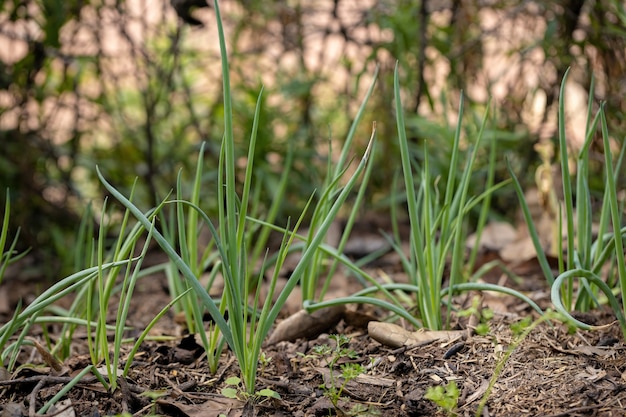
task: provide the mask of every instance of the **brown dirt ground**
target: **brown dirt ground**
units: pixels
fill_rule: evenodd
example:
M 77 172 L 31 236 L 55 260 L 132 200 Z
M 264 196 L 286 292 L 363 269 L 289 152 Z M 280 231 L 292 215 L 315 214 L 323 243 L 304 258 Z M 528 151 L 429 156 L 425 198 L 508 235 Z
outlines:
M 351 411 L 360 410 L 356 415 L 413 416 L 448 415 L 424 396 L 427 388 L 455 381 L 461 393 L 455 415 L 473 417 L 499 362 L 516 339 L 510 325 L 531 314 L 527 307 L 511 299 L 486 294 L 482 299 L 483 305 L 499 310 L 489 324 L 490 330 L 486 336 L 474 335 L 461 342 L 432 343 L 420 346 L 386 347 L 368 336 L 367 319 L 385 319 L 386 313 L 373 308 L 358 307 L 360 321 L 348 314 L 324 333 L 290 342 L 284 341 L 265 348 L 264 352 L 271 360 L 259 371 L 258 388 L 272 388 L 282 398 L 246 402 L 227 399 L 220 394 L 227 377 L 238 375 L 237 364 L 230 350 L 224 353 L 217 374 L 209 373 L 203 350 L 191 335 L 186 335 L 171 313 L 158 324 L 157 334 L 177 336 L 173 342 L 144 342 L 129 375 L 114 393 L 106 392 L 94 378 L 88 378 L 67 393 L 65 405 L 47 415 L 70 416 L 100 416 L 126 412 L 138 416 L 154 415 L 175 416 L 311 416 L 350 415 Z M 569 333 L 564 324 L 541 324 L 522 341 L 505 364 L 490 395 L 482 416 L 626 416 L 626 347 L 618 326 L 613 324 L 600 331 Z M 62 389 L 73 376 L 90 363 L 85 347 L 85 340 L 78 334 L 73 356 L 65 362 L 67 373 L 54 374 L 34 348 L 25 347 L 19 363 L 38 366 L 24 366 L 0 379 L 0 417 L 29 416 Z M 328 334 L 342 334 L 350 337 L 350 346 L 358 355 L 352 360 L 366 367 L 367 372 L 347 384 L 338 408 L 332 406 L 322 388 L 329 379 L 330 371 L 327 361 L 311 353 L 315 346 L 333 343 Z M 169 301 L 164 277 L 157 276 L 140 281 L 134 297 L 130 323 L 140 329 Z M 536 268 L 526 266 L 526 278 L 521 287 L 542 305 L 547 307 L 547 289 L 536 278 Z M 611 323 L 614 319 L 610 313 L 603 310 L 582 317 L 589 323 Z M 455 299 L 459 306 L 467 306 L 475 293 Z M 457 319 L 453 324 L 460 329 L 467 326 L 466 319 Z M 159 393 L 158 398 L 152 398 L 146 393 Z M 53 339 L 56 327 L 48 328 Z M 34 339 L 43 340 L 41 334 L 33 334 Z

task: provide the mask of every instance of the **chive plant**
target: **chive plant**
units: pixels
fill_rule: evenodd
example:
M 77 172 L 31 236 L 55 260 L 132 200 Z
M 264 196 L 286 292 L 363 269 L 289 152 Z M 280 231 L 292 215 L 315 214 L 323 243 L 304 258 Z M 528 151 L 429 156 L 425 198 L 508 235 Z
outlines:
M 396 245 L 409 280 L 416 294 L 416 305 L 423 326 L 435 330 L 442 329 L 444 324 L 441 315 L 441 306 L 447 293 L 448 317 L 451 310 L 451 294 L 462 289 L 465 282 L 463 263 L 465 259 L 465 245 L 468 213 L 475 206 L 504 184 L 490 185 L 481 195 L 472 197 L 467 194 L 475 160 L 483 138 L 484 130 L 488 115 L 488 110 L 485 114 L 474 144 L 470 151 L 458 184 L 456 180 L 460 165 L 460 145 L 464 104 L 462 95 L 459 107 L 459 114 L 454 137 L 447 181 L 443 195 L 440 194 L 436 186 L 438 180 L 431 177 L 427 145 L 425 144 L 423 165 L 415 182 L 416 176 L 407 138 L 399 86 L 398 69 L 396 65 L 394 83 L 396 118 L 406 200 L 410 224 L 410 251 L 408 258 Z M 449 277 L 449 291 L 443 288 L 448 262 L 450 266 Z M 488 177 L 492 178 L 495 164 L 491 157 Z M 488 289 L 480 284 L 471 284 L 474 289 Z M 482 211 L 489 210 L 488 204 L 483 204 Z M 484 222 L 477 226 L 482 227 Z
M 202 143 L 199 153 L 195 176 L 192 186 L 192 194 L 188 202 L 194 207 L 187 207 L 183 202 L 181 172 L 178 176 L 175 209 L 167 219 L 163 218 L 163 234 L 172 247 L 179 247 L 182 260 L 189 266 L 194 276 L 199 277 L 208 269 L 212 268 L 205 288 L 208 292 L 215 282 L 220 269 L 220 262 L 213 238 L 203 249 L 199 248 L 201 225 L 195 207 L 200 205 L 205 143 Z M 187 328 L 190 333 L 198 334 L 205 350 L 210 368 L 212 372 L 216 371 L 220 354 L 225 340 L 219 336 L 219 331 L 213 331 L 205 332 L 202 325 L 203 310 L 197 296 L 193 292 L 187 281 L 180 277 L 177 267 L 172 263 L 167 263 L 165 267 L 169 290 L 172 297 L 176 297 L 186 293 L 175 306 L 175 311 L 184 313 Z M 224 314 L 225 303 L 220 303 L 220 314 Z
M 0 328 L 0 347 L 2 351 L 0 359 L 3 365 L 9 361 L 7 369 L 12 370 L 25 338 L 32 327 L 36 325 L 43 325 L 50 322 L 59 322 L 58 317 L 50 317 L 44 315 L 53 304 L 64 297 L 74 293 L 80 289 L 86 287 L 97 278 L 98 274 L 113 268 L 119 268 L 129 264 L 128 260 L 109 262 L 82 270 L 63 279 L 56 283 L 37 297 L 26 307 L 22 311 L 18 306 L 11 320 Z M 76 323 L 84 326 L 88 324 L 94 326 L 95 322 L 84 319 L 78 319 L 68 316 L 62 321 Z M 10 338 L 14 338 L 13 342 L 9 343 Z M 133 257 L 132 261 L 137 260 Z
M 372 78 L 371 83 L 351 125 L 334 168 L 332 166 L 332 149 L 329 144 L 329 155 L 327 167 L 327 173 L 322 188 L 325 194 L 331 195 L 336 194 L 340 191 L 341 185 L 339 181 L 343 175 L 349 161 L 349 154 L 359 125 L 361 121 L 370 97 L 373 92 L 377 78 L 378 72 L 378 67 Z M 310 266 L 303 275 L 302 290 L 303 302 L 314 302 L 323 300 L 324 296 L 340 262 L 337 257 L 333 257 L 322 251 L 317 251 Z M 369 164 L 365 172 L 356 197 L 353 203 L 338 243 L 337 252 L 342 253 L 345 247 L 363 200 L 373 164 Z M 304 242 L 304 247 L 308 246 L 319 226 L 328 215 L 332 207 L 332 199 L 327 199 L 323 204 L 324 196 L 322 196 L 313 213 L 307 238 Z M 375 140 L 376 126 L 374 121 L 370 142 Z M 320 280 L 324 275 L 323 284 L 318 294 Z M 330 263 L 330 268 L 326 266 Z
M 249 221 L 248 215 L 252 185 L 253 159 L 259 113 L 257 106 L 248 152 L 248 162 L 240 196 L 237 192 L 235 165 L 235 144 L 233 132 L 233 120 L 228 62 L 218 0 L 214 1 L 222 62 L 224 101 L 224 132 L 220 154 L 217 186 L 218 206 L 218 226 L 214 226 L 208 215 L 199 208 L 197 198 L 190 201 L 178 199 L 171 202 L 197 212 L 198 217 L 211 232 L 215 249 L 219 255 L 219 270 L 224 281 L 223 295 L 219 302 L 211 297 L 199 281 L 196 265 L 190 265 L 192 246 L 185 258 L 176 252 L 173 245 L 160 231 L 153 227 L 153 222 L 134 204 L 108 183 L 99 170 L 98 175 L 105 188 L 132 213 L 145 230 L 151 230 L 154 241 L 163 249 L 200 302 L 212 317 L 221 338 L 230 346 L 238 361 L 244 387 L 248 394 L 255 394 L 256 373 L 262 344 L 290 294 L 312 264 L 329 228 L 367 165 L 373 144 L 371 140 L 354 172 L 342 188 L 334 188 L 342 177 L 338 175 L 324 191 L 317 205 L 327 207 L 315 231 L 308 239 L 299 262 L 282 290 L 273 302 L 277 278 L 299 226 L 304 217 L 304 211 L 292 230 L 286 227 L 281 245 L 275 257 L 274 270 L 266 300 L 261 300 L 258 286 L 262 280 L 250 280 L 247 238 L 251 227 L 256 227 L 261 223 Z M 202 328 L 200 315 L 194 313 L 197 329 Z M 228 320 L 223 317 L 224 310 L 228 310 Z M 248 304 L 249 294 L 252 298 L 251 305 Z
M 104 239 L 108 234 L 106 200 L 101 217 L 97 242 L 93 243 L 93 233 L 88 232 L 87 219 L 91 211 L 87 211 L 79 229 L 77 245 L 85 259 L 75 261 L 84 266 L 80 271 L 61 280 L 45 291 L 24 309 L 18 306 L 11 320 L 0 328 L 0 365 L 12 371 L 22 347 L 33 344 L 26 337 L 34 326 L 41 326 L 46 351 L 63 359 L 69 357 L 73 334 L 78 327 L 86 328 L 88 349 L 92 364 L 83 371 L 93 373 L 106 389 L 116 389 L 118 376 L 128 374 L 134 356 L 150 330 L 167 311 L 188 292 L 183 292 L 169 303 L 149 322 L 136 340 L 127 340 L 124 335 L 128 329 L 126 323 L 135 286 L 138 280 L 155 273 L 161 268 L 143 268 L 142 263 L 150 244 L 153 225 L 164 204 L 147 213 L 148 229 L 139 223 L 129 227 L 130 211 L 126 211 L 121 223 L 117 239 L 108 250 Z M 58 300 L 73 295 L 71 306 L 66 310 L 54 305 Z M 48 335 L 47 327 L 52 324 L 61 326 L 54 343 Z M 135 341 L 129 353 L 124 356 L 126 362 L 122 371 L 122 345 Z M 115 323 L 110 325 L 107 321 L 111 312 L 115 312 Z M 135 255 L 140 238 L 144 238 L 142 249 Z M 115 297 L 119 297 L 119 301 L 114 303 Z
M 353 303 L 374 305 L 385 309 L 404 319 L 415 327 L 425 327 L 436 330 L 442 329 L 441 309 L 444 299 L 450 307 L 450 296 L 461 291 L 496 291 L 515 296 L 527 303 L 541 315 L 542 310 L 526 296 L 514 290 L 495 285 L 465 281 L 464 274 L 466 215 L 481 202 L 477 234 L 484 225 L 489 208 L 489 195 L 509 182 L 493 185 L 495 165 L 495 146 L 493 140 L 489 160 L 487 188 L 480 196 L 471 197 L 467 195 L 473 165 L 482 137 L 487 118 L 485 113 L 475 145 L 462 172 L 460 183 L 455 184 L 456 172 L 459 161 L 459 150 L 462 113 L 457 124 L 451 166 L 442 203 L 435 188 L 436 180 L 430 177 L 427 152 L 419 183 L 414 182 L 414 165 L 409 152 L 399 91 L 398 75 L 396 70 L 394 88 L 396 96 L 396 114 L 407 205 L 409 211 L 411 235 L 409 257 L 402 252 L 396 224 L 395 242 L 390 238 L 393 246 L 400 255 L 403 266 L 409 278 L 409 284 L 386 283 L 380 284 L 356 265 L 342 258 L 340 254 L 328 248 L 322 248 L 334 259 L 358 276 L 362 278 L 367 287 L 348 297 L 320 301 L 306 300 L 304 306 L 309 311 L 336 305 Z M 402 304 L 401 300 L 411 299 L 405 293 L 416 293 L 418 318 L 410 313 L 411 307 Z M 449 286 L 442 289 L 445 269 L 450 261 L 451 267 Z M 392 218 L 396 218 L 392 209 Z
M 621 225 L 621 213 L 616 182 L 626 148 L 622 147 L 615 166 L 610 144 L 603 103 L 593 117 L 593 79 L 590 87 L 585 140 L 576 157 L 575 197 L 572 190 L 573 181 L 569 171 L 569 155 L 565 130 L 565 87 L 569 71 L 565 73 L 560 89 L 558 113 L 559 153 L 563 187 L 563 211 L 559 214 L 565 218 L 558 221 L 565 224 L 565 247 L 557 251 L 559 270 L 556 279 L 547 261 L 547 256 L 541 244 L 520 184 L 509 163 L 508 166 L 535 249 L 546 280 L 551 287 L 551 297 L 556 310 L 578 327 L 588 329 L 594 328 L 575 319 L 569 314 L 572 309 L 586 311 L 608 302 L 618 318 L 622 331 L 626 337 L 626 304 L 621 306 L 614 293 L 623 294 L 626 289 L 626 268 L 623 249 L 623 241 L 626 230 Z M 604 148 L 604 189 L 599 217 L 592 214 L 592 198 L 590 189 L 589 150 L 598 128 L 599 122 Z M 599 219 L 599 227 L 596 239 L 591 231 L 594 218 Z M 609 275 L 606 279 L 600 278 L 608 263 Z M 562 247 L 563 236 L 559 236 L 558 243 Z M 617 280 L 610 278 L 617 273 Z

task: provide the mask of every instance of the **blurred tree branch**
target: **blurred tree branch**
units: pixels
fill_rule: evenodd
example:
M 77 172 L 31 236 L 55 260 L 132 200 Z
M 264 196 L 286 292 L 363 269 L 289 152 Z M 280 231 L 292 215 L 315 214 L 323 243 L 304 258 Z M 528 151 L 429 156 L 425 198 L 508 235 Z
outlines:
M 626 87 L 626 13 L 622 3 L 612 0 L 489 1 L 475 0 L 410 1 L 406 0 L 351 1 L 345 0 L 295 1 L 223 0 L 235 94 L 237 140 L 245 146 L 261 84 L 265 87 L 255 163 L 268 200 L 290 146 L 297 152 L 283 216 L 296 213 L 313 190 L 326 165 L 326 143 L 342 139 L 375 66 L 380 66 L 380 80 L 366 117 L 378 121 L 381 153 L 388 156 L 396 152 L 391 76 L 397 60 L 407 105 L 407 119 L 418 162 L 424 145 L 433 146 L 437 159 L 432 165 L 435 174 L 445 175 L 451 132 L 446 126 L 457 110 L 459 92 L 464 89 L 469 107 L 481 113 L 489 98 L 494 97 L 498 111 L 493 120 L 502 151 L 514 154 L 513 162 L 529 173 L 536 157 L 528 142 L 551 137 L 550 119 L 561 78 L 567 66 L 573 68 L 571 80 L 586 88 L 593 72 L 597 78 L 596 99 L 607 100 L 613 131 L 623 131 Z M 221 137 L 222 104 L 219 59 L 212 25 L 213 11 L 204 0 L 122 0 L 111 2 L 80 0 L 0 2 L 0 139 L 4 145 L 0 160 L 0 186 L 10 188 L 15 207 L 12 225 L 23 229 L 21 244 L 45 252 L 48 260 L 64 258 L 86 201 L 103 198 L 92 168 L 98 163 L 114 185 L 127 195 L 135 177 L 141 178 L 135 199 L 147 209 L 165 195 L 175 183 L 179 169 L 192 167 L 200 141 L 209 141 L 206 164 L 215 169 Z M 388 193 L 389 179 L 397 169 L 384 157 L 370 187 L 372 196 Z M 538 124 L 529 123 L 528 111 L 543 102 Z M 209 206 L 219 204 L 210 193 L 203 202 Z M 465 133 L 472 135 L 471 117 Z

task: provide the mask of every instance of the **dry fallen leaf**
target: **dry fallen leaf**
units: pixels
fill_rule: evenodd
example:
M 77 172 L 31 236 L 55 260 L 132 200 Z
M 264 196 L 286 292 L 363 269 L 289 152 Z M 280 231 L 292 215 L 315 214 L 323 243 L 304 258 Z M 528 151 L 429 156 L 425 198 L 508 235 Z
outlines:
M 510 223 L 493 221 L 487 224 L 483 229 L 481 234 L 479 246 L 482 248 L 497 251 L 503 248 L 518 238 L 518 232 Z M 476 239 L 476 232 L 467 238 L 466 243 L 466 247 L 471 248 L 475 245 Z
M 187 417 L 217 417 L 223 415 L 229 417 L 238 417 L 242 416 L 245 403 L 239 400 L 222 397 L 218 397 L 207 401 L 201 404 L 195 404 L 189 405 L 182 402 L 160 399 L 156 401 L 157 404 L 172 415 L 177 415 Z
M 76 417 L 76 414 L 71 399 L 66 399 L 57 403 L 56 407 L 54 407 L 58 410 L 59 410 L 56 414 L 57 417 Z
M 484 379 L 479 387 L 470 395 L 467 398 L 462 405 L 466 405 L 471 403 L 483 397 L 484 394 L 487 390 L 489 386 L 489 381 L 488 379 Z
M 274 331 L 268 340 L 267 344 L 270 345 L 283 341 L 293 341 L 299 338 L 310 338 L 318 336 L 321 332 L 325 331 L 339 322 L 343 316 L 345 310 L 345 306 L 341 305 L 321 309 L 309 314 L 304 310 L 302 310 L 284 320 L 277 325 Z
M 611 348 L 603 347 L 591 346 L 584 345 L 576 347 L 571 351 L 578 353 L 588 356 L 613 357 L 615 357 L 617 354 L 616 350 Z
M 453 342 L 464 338 L 468 333 L 462 330 L 454 331 L 434 331 L 422 330 L 411 332 L 399 326 L 392 323 L 388 323 L 372 321 L 368 325 L 368 332 L 369 336 L 380 343 L 393 348 L 397 348 L 403 346 L 411 346 L 428 344 L 434 342 Z
M 68 371 L 59 360 L 42 345 L 36 340 L 32 338 L 28 338 L 33 344 L 40 355 L 46 364 L 51 367 L 55 375 L 60 375 L 65 373 Z
M 21 405 L 19 404 L 10 402 L 10 403 L 5 404 L 3 410 L 1 415 L 0 413 L 0 417 L 22 417 L 23 415 L 23 410 Z

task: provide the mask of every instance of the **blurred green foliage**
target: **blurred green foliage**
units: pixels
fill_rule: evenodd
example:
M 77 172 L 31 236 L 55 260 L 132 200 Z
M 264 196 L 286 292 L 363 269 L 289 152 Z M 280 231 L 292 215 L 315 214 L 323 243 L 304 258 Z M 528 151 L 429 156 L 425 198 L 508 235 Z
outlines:
M 387 0 L 373 2 L 277 0 L 222 0 L 231 58 L 236 141 L 247 143 L 259 90 L 264 86 L 256 155 L 256 178 L 268 205 L 290 149 L 294 154 L 293 170 L 280 218 L 296 213 L 319 184 L 320 173 L 345 133 L 376 65 L 380 68 L 379 83 L 366 119 L 377 121 L 380 145 L 369 193 L 371 208 L 389 203 L 391 178 L 398 170 L 392 84 L 393 67 L 399 62 L 409 132 L 417 164 L 426 148 L 430 151 L 433 175 L 447 175 L 454 133 L 452 127 L 462 89 L 467 99 L 464 138 L 472 138 L 491 95 L 495 114 L 486 137 L 496 141 L 500 154 L 509 156 L 516 169 L 529 174 L 524 183 L 533 184 L 536 161 L 533 143 L 555 140 L 550 125 L 561 77 L 569 65 L 575 82 L 586 90 L 593 72 L 597 78 L 597 99 L 606 100 L 611 132 L 624 132 L 626 53 L 626 14 L 623 3 L 616 0 L 506 1 L 451 0 L 439 2 Z M 0 116 L 0 187 L 11 189 L 12 229 L 21 228 L 20 248 L 32 247 L 41 268 L 52 275 L 72 258 L 72 243 L 88 201 L 95 201 L 94 220 L 104 193 L 94 174 L 97 163 L 115 187 L 127 195 L 135 178 L 139 178 L 135 201 L 146 210 L 170 191 L 180 170 L 191 176 L 200 142 L 207 141 L 206 181 L 214 181 L 222 128 L 222 88 L 212 8 L 192 11 L 203 27 L 192 27 L 177 17 L 168 0 L 142 3 L 133 0 L 99 1 L 24 0 L 0 2 Z M 495 50 L 509 60 L 496 72 L 489 56 Z M 495 197 L 496 210 L 508 211 L 509 193 Z M 206 210 L 217 207 L 216 195 L 206 194 L 201 202 Z M 525 115 L 532 106 L 540 117 L 532 127 Z M 365 130 L 357 135 L 364 146 L 370 134 Z M 503 156 L 496 175 L 506 177 Z M 591 149 L 599 161 L 602 147 L 597 144 Z

